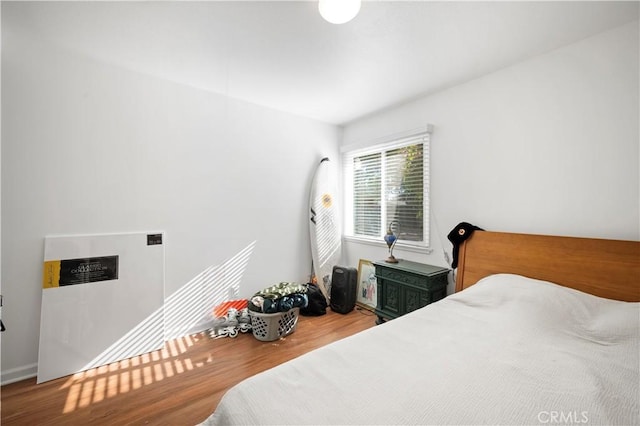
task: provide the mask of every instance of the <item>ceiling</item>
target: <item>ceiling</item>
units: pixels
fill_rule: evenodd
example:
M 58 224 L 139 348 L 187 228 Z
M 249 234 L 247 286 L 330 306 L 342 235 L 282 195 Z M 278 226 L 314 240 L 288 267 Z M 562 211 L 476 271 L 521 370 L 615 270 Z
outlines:
M 502 2 L 364 1 L 359 15 L 348 24 L 334 25 L 321 20 L 315 1 L 264 1 L 146 2 L 2 2 L 3 39 L 6 31 L 22 31 L 101 61 L 257 104 L 338 125 L 343 125 L 374 112 L 456 85 L 601 32 L 639 19 L 639 3 L 603 1 L 535 2 Z

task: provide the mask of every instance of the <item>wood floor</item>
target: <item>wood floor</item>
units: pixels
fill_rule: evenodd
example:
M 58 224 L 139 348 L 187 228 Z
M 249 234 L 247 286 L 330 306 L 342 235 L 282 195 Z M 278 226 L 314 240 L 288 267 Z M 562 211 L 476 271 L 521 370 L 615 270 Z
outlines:
M 66 377 L 36 385 L 35 378 L 3 386 L 0 390 L 1 402 L 1 422 L 2 426 L 19 425 L 193 425 L 201 422 L 211 414 L 226 390 L 245 378 L 289 360 L 309 351 L 376 325 L 373 312 L 357 309 L 345 315 L 328 311 L 327 315 L 316 317 L 300 316 L 296 330 L 285 338 L 271 342 L 260 342 L 251 333 L 241 334 L 235 338 L 211 338 L 204 332 L 168 342 L 162 350 Z

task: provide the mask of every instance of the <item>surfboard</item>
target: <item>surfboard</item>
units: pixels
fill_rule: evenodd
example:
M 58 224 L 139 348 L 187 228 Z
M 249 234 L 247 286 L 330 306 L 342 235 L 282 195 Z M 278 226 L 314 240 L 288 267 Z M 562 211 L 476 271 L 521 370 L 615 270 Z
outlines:
M 330 163 L 329 158 L 325 157 L 319 162 L 313 178 L 310 192 L 309 213 L 310 236 L 313 265 L 313 270 L 319 287 L 325 297 L 329 302 L 331 289 L 331 279 L 333 266 L 339 263 L 341 255 L 341 230 L 340 212 L 337 200 L 337 183 L 335 170 Z

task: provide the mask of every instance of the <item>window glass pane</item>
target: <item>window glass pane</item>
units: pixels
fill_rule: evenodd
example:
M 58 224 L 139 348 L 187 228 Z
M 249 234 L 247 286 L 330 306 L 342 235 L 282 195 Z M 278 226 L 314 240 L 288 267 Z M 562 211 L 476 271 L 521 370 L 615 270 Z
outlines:
M 354 231 L 355 235 L 372 236 L 379 236 L 381 225 L 381 153 L 372 154 L 353 158 L 353 211 Z
M 388 222 L 394 222 L 393 230 L 400 240 L 411 241 L 422 241 L 424 236 L 423 229 L 423 214 L 424 210 L 423 197 L 424 188 L 423 155 L 423 144 L 416 144 L 392 150 L 387 152 L 385 189 Z

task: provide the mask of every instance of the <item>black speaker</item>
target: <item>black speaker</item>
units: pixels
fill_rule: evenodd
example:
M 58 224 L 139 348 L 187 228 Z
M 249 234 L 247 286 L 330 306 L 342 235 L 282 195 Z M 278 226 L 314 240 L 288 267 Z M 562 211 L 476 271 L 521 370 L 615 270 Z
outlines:
M 355 307 L 357 292 L 357 269 L 348 267 L 334 266 L 332 272 L 332 276 L 330 298 L 330 306 L 333 311 L 344 314 L 351 312 Z

